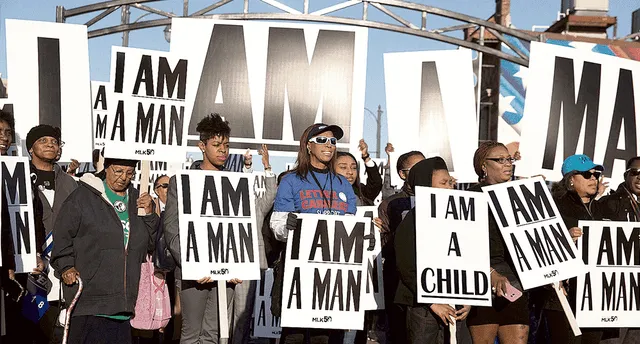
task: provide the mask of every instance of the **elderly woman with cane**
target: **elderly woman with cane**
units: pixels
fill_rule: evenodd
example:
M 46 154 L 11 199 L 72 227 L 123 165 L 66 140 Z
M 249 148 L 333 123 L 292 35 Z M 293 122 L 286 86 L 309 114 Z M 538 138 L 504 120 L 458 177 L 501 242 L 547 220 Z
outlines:
M 117 159 L 105 159 L 105 170 L 95 175 L 87 174 L 80 179 L 79 186 L 65 201 L 54 227 L 54 243 L 51 263 L 65 284 L 64 291 L 66 301 L 74 299 L 76 292 L 72 287 L 81 275 L 84 289 L 70 317 L 68 344 L 111 343 L 126 344 L 132 342 L 130 320 L 133 314 L 137 297 L 141 263 L 152 248 L 159 216 L 153 211 L 153 201 L 147 193 L 140 194 L 131 184 L 137 161 Z M 145 210 L 145 216 L 138 216 L 138 207 Z

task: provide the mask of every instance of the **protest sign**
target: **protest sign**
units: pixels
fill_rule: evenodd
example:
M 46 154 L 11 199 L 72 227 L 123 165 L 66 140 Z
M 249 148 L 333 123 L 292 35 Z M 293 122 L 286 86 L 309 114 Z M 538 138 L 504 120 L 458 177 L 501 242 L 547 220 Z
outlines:
M 604 176 L 611 179 L 611 185 L 617 185 L 623 181 L 622 176 L 626 168 L 625 163 L 629 158 L 637 156 L 639 142 L 637 133 L 638 113 L 634 90 L 640 89 L 640 62 L 593 52 L 550 44 L 532 42 L 525 103 L 520 151 L 524 159 L 519 162 L 516 173 L 521 176 L 544 174 L 548 180 L 556 181 L 561 179 L 561 168 L 564 158 L 574 154 L 585 154 L 605 167 Z
M 244 155 L 242 154 L 229 154 L 229 155 L 226 161 L 225 160 L 224 169 L 225 171 L 236 172 L 243 172 L 244 162 Z
M 143 190 L 141 189 L 142 183 L 142 172 L 141 163 L 136 164 L 135 176 L 131 183 L 136 188 L 141 192 L 146 192 L 153 196 L 156 196 L 154 188 L 154 183 L 157 178 L 163 175 L 170 177 L 174 175 L 182 169 L 182 164 L 173 162 L 157 161 L 149 161 L 149 173 L 147 181 L 147 188 Z
M 94 149 L 101 149 L 105 146 L 104 142 L 107 138 L 108 133 L 107 119 L 109 118 L 108 107 L 108 101 L 113 90 L 111 84 L 107 82 L 91 81 L 92 103 L 93 129 Z
M 389 53 L 384 54 L 384 62 L 385 84 L 388 116 L 395 119 L 388 122 L 389 142 L 392 142 L 396 152 L 421 151 L 426 157 L 439 156 L 445 160 L 452 175 L 462 182 L 476 181 L 477 177 L 471 163 L 478 141 L 478 132 L 476 122 L 474 83 L 472 67 L 472 55 L 470 50 L 450 50 L 442 51 Z M 392 175 L 392 185 L 401 186 L 403 182 L 395 171 Z M 396 159 L 391 159 L 391 170 L 396 171 Z
M 361 183 L 368 185 L 368 176 L 366 172 L 366 166 L 364 160 L 359 160 L 359 175 Z M 382 179 L 383 184 L 384 182 L 384 166 L 387 160 L 386 159 L 372 158 L 371 159 L 375 164 L 375 165 Z M 381 192 L 372 200 L 374 203 L 374 205 L 379 205 L 382 200 L 382 194 Z
M 338 147 L 358 154 L 357 143 L 362 136 L 367 44 L 367 29 L 350 26 L 242 21 L 231 21 L 172 18 L 171 51 L 183 54 L 201 76 L 200 83 L 187 85 L 187 93 L 197 93 L 189 130 L 190 146 L 197 141 L 196 124 L 208 113 L 232 114 L 231 153 L 244 153 L 247 148 L 259 149 L 261 143 L 269 144 L 270 156 L 284 155 L 295 156 L 299 147 L 299 139 L 307 127 L 318 122 L 339 125 L 344 131 L 344 137 L 338 141 Z
M 416 201 L 415 211 L 416 215 L 416 247 L 417 297 L 418 303 L 454 304 L 478 306 L 492 306 L 491 295 L 488 225 L 488 210 L 486 196 L 481 193 L 465 191 L 420 187 L 415 189 Z
M 365 250 L 365 254 L 368 255 L 367 270 L 367 281 L 362 301 L 363 306 L 365 310 L 385 309 L 384 296 L 384 287 L 382 269 L 381 240 L 379 229 L 373 223 L 373 219 L 378 217 L 378 206 L 361 206 L 357 207 L 356 216 L 371 219 L 370 224 L 364 235 L 374 236 L 375 242 L 374 246 L 368 246 Z
M 198 84 L 199 76 L 184 57 L 167 52 L 119 47 L 113 47 L 111 59 L 111 92 L 106 91 L 108 113 L 106 121 L 105 157 L 144 160 L 159 160 L 181 162 L 185 159 L 187 140 L 186 135 L 193 107 L 194 94 L 189 93 L 189 84 Z
M 176 177 L 178 194 L 182 275 L 184 280 L 197 280 L 205 276 L 210 276 L 215 280 L 229 280 L 235 278 L 243 280 L 255 280 L 260 279 L 258 255 L 258 237 L 261 233 L 255 222 L 255 197 L 250 188 L 253 178 L 252 174 L 198 170 L 186 170 L 178 173 Z
M 271 290 L 273 285 L 274 277 L 272 269 L 268 269 L 262 272 L 262 278 L 258 282 L 256 290 L 256 294 L 253 317 L 253 336 L 260 338 L 280 338 L 282 330 L 279 317 L 275 316 L 271 313 Z
M 20 145 L 24 145 L 28 131 L 33 127 L 40 124 L 48 124 L 61 129 L 62 140 L 66 142 L 61 159 L 68 162 L 74 159 L 81 161 L 91 161 L 91 148 L 93 144 L 91 126 L 91 98 L 87 26 L 81 25 L 6 19 L 7 71 L 11 78 L 11 97 L 16 113 L 16 138 Z
M 583 234 L 578 240 L 578 248 L 582 258 L 588 269 L 588 273 L 578 275 L 576 290 L 576 319 L 580 327 L 637 327 L 640 308 L 640 227 L 637 222 L 580 221 L 578 226 L 582 228 Z
M 369 231 L 371 220 L 367 218 L 348 216 L 336 216 L 309 214 L 298 214 L 297 229 L 289 232 L 286 253 L 283 287 L 281 325 L 285 327 L 339 329 L 362 329 L 364 322 L 363 292 L 365 289 L 368 259 L 365 255 L 365 231 Z
M 0 160 L 2 167 L 2 186 L 5 193 L 4 198 L 2 202 L 6 201 L 8 208 L 11 225 L 15 255 L 16 273 L 22 273 L 31 272 L 36 266 L 36 245 L 34 215 L 33 198 L 31 184 L 29 159 L 26 157 L 15 157 L 1 156 Z
M 529 289 L 565 280 L 583 273 L 585 269 L 562 218 L 544 180 L 540 177 L 491 185 L 483 187 L 483 192 L 489 197 L 489 205 L 516 268 L 517 273 L 524 289 Z

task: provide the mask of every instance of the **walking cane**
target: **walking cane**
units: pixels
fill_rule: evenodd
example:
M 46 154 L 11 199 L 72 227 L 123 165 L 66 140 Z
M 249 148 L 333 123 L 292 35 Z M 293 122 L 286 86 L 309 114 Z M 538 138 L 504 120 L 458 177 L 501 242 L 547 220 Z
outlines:
M 71 317 L 71 313 L 73 310 L 83 290 L 83 283 L 80 277 L 78 275 L 77 280 L 79 285 L 78 290 L 67 310 L 65 318 L 64 331 L 63 337 L 62 344 L 67 344 L 69 328 L 70 319 Z

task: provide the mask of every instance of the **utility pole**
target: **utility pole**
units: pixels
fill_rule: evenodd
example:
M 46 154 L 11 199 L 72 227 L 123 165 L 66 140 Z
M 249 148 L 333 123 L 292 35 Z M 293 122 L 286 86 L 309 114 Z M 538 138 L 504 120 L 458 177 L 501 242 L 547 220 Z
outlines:
M 122 5 L 121 20 L 121 24 L 125 25 L 129 24 L 130 18 L 130 14 L 129 5 L 124 5 L 123 7 Z M 129 30 L 123 32 L 122 41 L 122 46 L 124 47 L 128 47 L 129 43 Z
M 364 110 L 375 120 L 377 125 L 376 140 L 377 149 L 376 153 L 378 159 L 381 155 L 380 149 L 381 151 L 381 141 L 380 143 L 381 137 L 382 115 L 383 111 L 380 104 L 379 106 L 378 104 L 377 114 L 365 107 Z

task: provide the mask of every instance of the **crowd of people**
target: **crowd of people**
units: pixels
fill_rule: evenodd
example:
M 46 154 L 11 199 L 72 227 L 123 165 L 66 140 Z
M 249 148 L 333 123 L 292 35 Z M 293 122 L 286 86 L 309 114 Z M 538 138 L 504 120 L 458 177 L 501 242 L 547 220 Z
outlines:
M 31 169 L 37 255 L 36 267 L 31 274 L 16 274 L 11 224 L 7 203 L 2 201 L 2 280 L 6 334 L 2 339 L 5 343 L 61 343 L 67 308 L 76 300 L 69 322 L 68 343 L 219 343 L 220 329 L 219 307 L 228 308 L 229 343 L 249 343 L 257 281 L 215 281 L 205 271 L 199 280 L 182 280 L 178 191 L 175 176 L 159 176 L 153 184 L 154 198 L 147 192 L 139 192 L 132 183 L 138 161 L 106 158 L 95 173 L 75 174 L 73 165 L 65 172 L 57 163 L 64 143 L 59 129 L 44 124 L 32 128 L 26 137 Z M 337 143 L 344 131 L 337 125 L 313 124 L 301 135 L 295 168 L 276 176 L 271 167 L 267 145 L 260 148 L 266 191 L 256 198 L 256 222 L 261 231 L 258 236 L 260 269 L 274 268 L 271 313 L 280 316 L 285 262 L 284 250 L 289 231 L 297 229 L 297 214 L 354 215 L 358 206 L 371 206 L 382 192 L 379 215 L 374 221 L 381 234 L 385 311 L 366 311 L 364 331 L 282 328 L 281 343 L 364 343 L 371 341 L 391 343 L 441 343 L 449 340 L 448 324 L 457 323 L 456 342 L 493 344 L 497 337 L 502 344 L 541 343 L 597 343 L 608 338 L 617 338 L 617 344 L 640 343 L 640 331 L 629 329 L 582 329 L 582 335 L 575 338 L 554 290 L 550 286 L 524 291 L 494 217 L 489 213 L 490 283 L 493 291 L 492 307 L 417 303 L 415 190 L 417 186 L 451 189 L 456 186 L 442 157 L 427 158 L 419 151 L 404 152 L 397 159 L 397 171 L 389 171 L 394 147 L 389 143 L 385 149 L 389 157 L 382 177 L 363 139 L 359 143 L 360 157 L 337 151 Z M 629 159 L 622 184 L 605 196 L 601 175 L 604 168 L 584 155 L 567 156 L 562 167 L 563 180 L 552 184 L 552 195 L 573 240 L 582 235 L 578 220 L 639 221 L 640 157 Z M 157 275 L 166 282 L 172 312 L 171 320 L 154 331 L 132 328 L 141 277 L 141 265 L 152 256 Z M 512 181 L 516 155 L 500 142 L 480 142 L 472 162 L 479 181 L 468 190 L 480 192 L 482 187 Z M 222 172 L 229 153 L 230 124 L 214 113 L 204 118 L 197 126 L 203 159 L 192 164 L 191 169 Z M 10 297 L 10 287 L 44 275 L 50 280 L 48 310 L 36 321 L 24 317 L 21 303 Z M 0 154 L 6 155 L 15 136 L 13 116 L 0 112 Z M 575 309 L 575 278 L 559 284 Z M 511 286 L 524 292 L 515 302 L 504 297 Z M 390 183 L 390 173 L 397 173 L 404 182 L 398 191 Z M 253 172 L 251 155 L 245 155 L 243 172 Z M 366 168 L 366 184 L 360 180 L 359 159 Z M 218 300 L 218 288 L 226 288 L 227 300 Z

